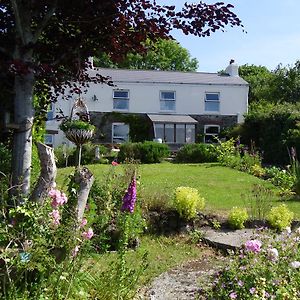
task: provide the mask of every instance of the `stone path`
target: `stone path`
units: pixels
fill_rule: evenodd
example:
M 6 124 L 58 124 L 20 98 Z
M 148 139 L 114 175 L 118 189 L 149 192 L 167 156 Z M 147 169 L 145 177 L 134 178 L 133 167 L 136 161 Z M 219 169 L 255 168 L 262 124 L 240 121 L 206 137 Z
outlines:
M 203 258 L 188 262 L 164 273 L 154 279 L 150 285 L 143 288 L 135 299 L 160 300 L 188 300 L 195 299 L 197 292 L 201 286 L 206 286 L 212 283 L 211 276 L 225 265 L 229 258 L 228 256 L 218 255 L 212 249 L 208 248 L 204 250 Z M 257 237 L 257 232 L 252 229 L 217 231 L 209 227 L 200 229 L 203 233 L 203 241 L 208 244 L 222 250 L 235 249 L 240 247 L 249 239 Z

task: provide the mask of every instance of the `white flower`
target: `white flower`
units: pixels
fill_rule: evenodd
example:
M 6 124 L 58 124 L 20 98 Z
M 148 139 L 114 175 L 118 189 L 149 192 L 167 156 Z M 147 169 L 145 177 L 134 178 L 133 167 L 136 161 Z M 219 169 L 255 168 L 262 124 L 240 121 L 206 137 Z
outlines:
M 278 260 L 279 254 L 277 249 L 275 248 L 271 248 L 267 250 L 267 254 L 268 258 L 272 261 L 274 261 Z
M 286 226 L 285 231 L 287 234 L 291 234 L 292 230 L 291 232 L 291 227 L 287 227 Z
M 296 269 L 300 268 L 300 262 L 298 261 L 294 261 L 290 263 L 290 266 L 295 269 Z

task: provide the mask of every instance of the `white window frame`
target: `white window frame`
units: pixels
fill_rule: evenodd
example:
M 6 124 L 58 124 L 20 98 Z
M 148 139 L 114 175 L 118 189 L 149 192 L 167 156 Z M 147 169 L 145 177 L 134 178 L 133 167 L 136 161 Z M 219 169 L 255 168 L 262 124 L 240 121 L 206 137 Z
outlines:
M 215 113 L 215 114 L 220 112 L 220 92 L 205 92 L 204 107 L 204 111 L 207 112 L 211 113 Z M 207 110 L 206 107 L 206 103 L 218 103 L 218 110 Z M 207 97 L 208 94 L 217 94 L 218 96 L 218 100 L 208 100 Z
M 161 138 L 164 143 L 171 144 L 187 144 L 190 142 L 187 142 L 187 126 L 190 125 L 194 126 L 194 134 L 196 130 L 196 128 L 195 124 L 185 123 L 177 123 L 159 122 L 155 122 L 153 123 L 154 131 L 154 138 Z M 177 125 L 184 125 L 184 138 L 185 142 L 183 143 L 179 143 L 177 140 L 177 130 L 176 132 Z M 174 134 L 173 137 L 173 141 L 169 142 L 166 142 L 165 138 L 166 136 L 166 125 L 173 125 Z M 157 134 L 156 129 L 156 125 L 162 125 L 163 133 L 163 137 L 158 137 Z M 193 137 L 193 142 L 195 141 L 195 137 Z
M 206 124 L 208 125 L 204 125 L 204 134 L 203 141 L 205 144 L 206 140 L 205 137 L 208 136 L 218 136 L 220 133 L 220 125 L 212 124 Z M 218 129 L 218 133 L 206 133 L 207 128 L 209 128 L 210 127 L 217 127 Z
M 114 139 L 122 139 L 125 137 L 123 136 L 114 136 L 114 126 L 120 126 L 127 125 L 128 127 L 128 129 L 130 129 L 128 124 L 119 122 L 116 122 L 112 123 L 112 143 L 115 144 L 117 143 L 113 141 L 115 140 Z M 129 140 L 129 134 L 127 138 L 128 139 L 124 139 L 124 142 L 128 142 Z
M 176 110 L 176 91 L 172 90 L 161 90 L 159 95 L 160 99 L 160 111 L 170 111 L 175 112 Z M 174 103 L 174 109 L 162 109 L 162 103 L 167 101 L 170 101 Z M 172 93 L 174 94 L 174 98 L 173 99 L 169 98 L 171 99 L 166 99 L 162 97 L 163 92 L 164 93 Z
M 113 92 L 112 96 L 113 98 L 113 110 L 118 111 L 129 111 L 129 98 L 130 100 L 129 90 L 127 89 L 114 89 Z M 127 101 L 127 108 L 124 109 L 120 108 L 116 108 L 114 107 L 115 105 L 115 100 L 122 100 Z M 127 97 L 121 97 L 115 96 L 115 92 L 127 92 Z

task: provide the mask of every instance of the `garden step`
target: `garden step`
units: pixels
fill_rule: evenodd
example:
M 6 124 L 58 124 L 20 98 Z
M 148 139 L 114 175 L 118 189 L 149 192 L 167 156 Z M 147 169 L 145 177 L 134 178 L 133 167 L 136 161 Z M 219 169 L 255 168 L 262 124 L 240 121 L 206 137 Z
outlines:
M 203 233 L 202 241 L 211 246 L 217 248 L 221 250 L 235 250 L 243 246 L 247 240 L 254 239 L 258 237 L 258 231 L 254 229 L 249 229 L 247 228 L 239 230 L 232 230 L 228 229 L 224 230 L 215 230 L 210 227 L 205 227 L 201 229 L 202 235 Z

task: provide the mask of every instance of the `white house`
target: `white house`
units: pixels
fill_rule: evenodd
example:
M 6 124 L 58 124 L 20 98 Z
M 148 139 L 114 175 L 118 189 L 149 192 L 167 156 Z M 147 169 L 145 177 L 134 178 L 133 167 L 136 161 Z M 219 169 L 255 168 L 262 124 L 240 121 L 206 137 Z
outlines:
M 196 142 L 210 142 L 213 136 L 219 134 L 222 129 L 243 122 L 243 115 L 247 112 L 248 104 L 248 83 L 238 76 L 238 65 L 231 61 L 224 74 L 195 72 L 158 71 L 140 70 L 105 69 L 91 68 L 91 74 L 99 73 L 104 76 L 110 76 L 115 86 L 91 83 L 87 92 L 82 96 L 90 112 L 92 122 L 98 129 L 95 136 L 95 142 L 113 144 L 129 140 L 161 140 L 171 146 L 177 147 L 182 144 Z M 62 133 L 58 128 L 58 122 L 51 119 L 57 109 L 61 109 L 65 115 L 69 115 L 74 101 L 79 96 L 75 95 L 72 101 L 61 98 L 52 106 L 52 110 L 48 114 L 46 142 L 55 146 L 61 145 L 67 141 Z

